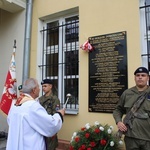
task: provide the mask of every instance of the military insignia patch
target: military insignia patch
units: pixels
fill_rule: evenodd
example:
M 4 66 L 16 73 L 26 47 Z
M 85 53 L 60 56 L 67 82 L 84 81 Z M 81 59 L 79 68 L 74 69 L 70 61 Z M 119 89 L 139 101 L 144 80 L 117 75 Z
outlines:
M 148 93 L 147 98 L 150 102 L 150 94 L 149 95 Z

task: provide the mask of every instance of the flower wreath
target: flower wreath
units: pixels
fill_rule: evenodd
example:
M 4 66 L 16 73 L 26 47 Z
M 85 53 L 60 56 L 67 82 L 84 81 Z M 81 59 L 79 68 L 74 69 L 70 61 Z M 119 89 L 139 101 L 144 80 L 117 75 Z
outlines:
M 101 125 L 97 120 L 94 125 L 90 126 L 90 124 L 88 123 L 78 131 L 73 133 L 73 135 L 70 144 L 70 150 L 119 150 L 120 147 L 123 143 L 123 141 L 117 138 L 115 134 L 113 132 L 113 126 L 105 125 Z

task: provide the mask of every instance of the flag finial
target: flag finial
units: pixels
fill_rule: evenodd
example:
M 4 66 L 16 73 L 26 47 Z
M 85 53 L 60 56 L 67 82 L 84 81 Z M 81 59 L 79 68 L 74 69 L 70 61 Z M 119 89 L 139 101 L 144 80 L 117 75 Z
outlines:
M 16 40 L 14 40 L 14 48 L 16 48 Z

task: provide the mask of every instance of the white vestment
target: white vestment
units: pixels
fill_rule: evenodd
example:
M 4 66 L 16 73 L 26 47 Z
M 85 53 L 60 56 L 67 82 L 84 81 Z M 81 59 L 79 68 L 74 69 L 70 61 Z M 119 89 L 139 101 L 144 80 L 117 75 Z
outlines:
M 60 115 L 57 113 L 52 116 L 47 114 L 46 110 L 40 105 L 38 101 L 32 100 L 31 100 L 24 103 L 20 106 L 12 106 L 11 110 L 9 112 L 7 120 L 8 122 L 9 127 L 7 143 L 6 150 L 46 150 L 45 139 L 44 141 L 44 136 L 49 137 L 53 136 L 55 134 L 61 129 L 62 125 L 62 121 Z

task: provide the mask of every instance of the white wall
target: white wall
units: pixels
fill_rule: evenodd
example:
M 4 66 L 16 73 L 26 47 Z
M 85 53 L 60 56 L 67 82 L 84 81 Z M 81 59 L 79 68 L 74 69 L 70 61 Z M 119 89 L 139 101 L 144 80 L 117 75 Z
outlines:
M 10 61 L 13 50 L 14 40 L 16 40 L 16 47 L 17 45 L 16 52 L 16 69 L 17 83 L 18 85 L 22 83 L 22 76 L 23 58 L 24 40 L 25 21 L 25 10 L 15 13 L 13 13 L 13 14 L 6 11 L 0 9 L 0 100 L 2 95 L 5 80 L 9 66 Z M 4 117 L 0 112 L 0 131 L 4 130 L 8 130 L 7 129 L 6 117 Z

